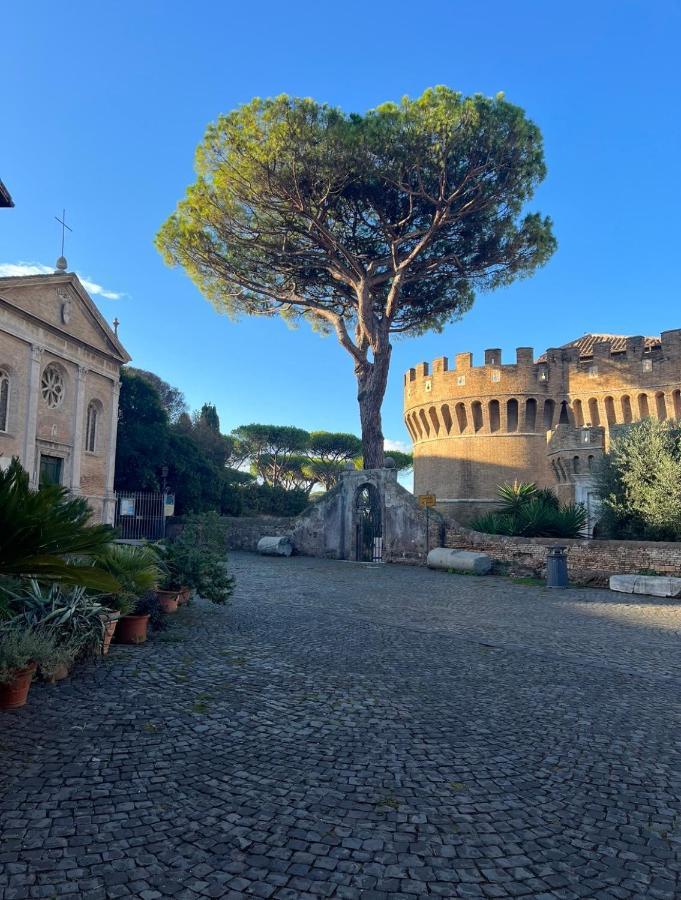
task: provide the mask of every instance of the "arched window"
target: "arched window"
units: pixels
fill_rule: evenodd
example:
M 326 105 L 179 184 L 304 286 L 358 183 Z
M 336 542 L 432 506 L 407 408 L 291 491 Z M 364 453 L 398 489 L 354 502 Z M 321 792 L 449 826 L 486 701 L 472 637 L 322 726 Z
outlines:
M 600 426 L 600 415 L 597 398 L 591 398 L 588 402 L 589 409 L 590 423 L 593 426 Z
M 573 403 L 573 409 L 574 413 L 575 423 L 578 427 L 583 427 L 584 423 L 582 404 L 581 400 L 577 399 Z
M 645 393 L 641 393 L 638 397 L 639 417 L 641 419 L 648 418 L 650 413 L 649 412 L 649 408 L 647 395 Z
M 435 435 L 439 434 L 440 426 L 439 420 L 437 414 L 435 407 L 431 407 L 429 410 L 429 417 L 430 417 Z
M 85 437 L 85 447 L 86 451 L 94 453 L 97 448 L 99 413 L 98 404 L 93 400 L 88 406 L 87 411 Z
M 507 432 L 515 432 L 518 430 L 519 418 L 518 400 L 513 398 L 512 398 L 507 401 Z
M 497 432 L 500 428 L 500 408 L 498 400 L 493 400 L 489 402 L 489 427 L 491 432 Z M 482 408 L 479 404 L 480 426 L 482 428 Z M 474 422 L 477 410 L 474 408 Z M 475 431 L 480 430 L 476 426 Z
M 568 404 L 565 400 L 561 402 L 559 417 L 559 424 L 562 425 L 566 424 L 570 424 L 570 417 L 569 413 Z
M 605 408 L 606 419 L 608 426 L 616 425 L 616 415 L 615 410 L 614 399 L 610 396 L 606 397 L 604 402 Z
M 553 423 L 555 408 L 555 402 L 551 399 L 546 399 L 544 403 L 543 414 L 543 420 L 544 430 L 548 431 L 553 427 Z
M 534 432 L 536 428 L 537 406 L 537 402 L 535 398 L 531 398 L 526 401 L 525 412 L 525 430 L 529 432 Z
M 676 419 L 681 419 L 681 390 L 675 390 L 673 393 L 673 401 L 674 415 Z
M 579 474 L 580 472 L 580 459 L 577 455 L 573 457 L 573 473 L 575 474 Z
M 587 460 L 588 464 L 588 468 L 589 472 L 593 472 L 594 460 L 595 459 L 593 455 L 589 455 Z
M 627 394 L 621 397 L 621 402 L 623 421 L 625 424 L 629 424 L 633 421 L 633 417 L 630 397 Z
M 4 370 L 0 368 L 0 432 L 5 432 L 8 430 L 9 418 L 10 387 L 10 381 L 9 374 Z
M 426 437 L 430 437 L 430 429 L 425 413 L 425 412 L 422 408 L 419 412 L 419 417 L 425 433 Z
M 461 402 L 456 405 L 456 415 L 459 433 L 464 433 L 467 429 L 468 424 L 466 408 L 464 403 Z
M 659 421 L 664 421 L 667 417 L 667 412 L 665 396 L 661 391 L 656 394 L 656 410 Z
M 471 406 L 472 413 L 473 429 L 476 432 L 480 431 L 483 426 L 483 422 L 482 405 L 480 401 L 474 401 Z
M 452 426 L 452 417 L 448 403 L 441 406 L 441 412 L 446 431 L 448 435 L 451 432 Z

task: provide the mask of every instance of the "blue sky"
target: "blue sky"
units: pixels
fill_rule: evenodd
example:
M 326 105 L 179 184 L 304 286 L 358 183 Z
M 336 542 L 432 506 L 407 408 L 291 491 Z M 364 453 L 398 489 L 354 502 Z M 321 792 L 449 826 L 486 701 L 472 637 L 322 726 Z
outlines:
M 53 264 L 59 252 L 59 227 L 53 218 L 64 206 L 75 233 L 66 237 L 69 266 L 88 278 L 104 316 L 121 319 L 120 335 L 137 366 L 154 371 L 183 390 L 192 406 L 216 402 L 224 431 L 250 421 L 293 424 L 313 429 L 359 431 L 351 360 L 332 340 L 277 322 L 246 318 L 236 324 L 216 314 L 181 271 L 166 268 L 153 246 L 154 234 L 193 178 L 193 153 L 209 120 L 257 95 L 302 94 L 357 112 L 440 83 L 467 93 L 505 91 L 508 100 L 523 106 L 544 132 L 549 173 L 532 206 L 553 217 L 560 248 L 548 266 L 532 279 L 478 299 L 473 312 L 441 333 L 396 342 L 384 412 L 384 433 L 389 440 L 409 441 L 401 416 L 403 371 L 418 362 L 471 349 L 478 364 L 485 347 L 501 346 L 510 361 L 515 346 L 532 344 L 538 352 L 589 331 L 646 334 L 681 326 L 679 204 L 681 191 L 678 46 L 681 40 L 681 7 L 678 0 L 600 0 L 485 2 L 379 0 L 235 4 L 223 2 L 34 2 L 5 4 L 0 19 L 3 41 L 0 87 L 0 176 L 14 196 L 17 208 L 0 212 L 0 265 Z

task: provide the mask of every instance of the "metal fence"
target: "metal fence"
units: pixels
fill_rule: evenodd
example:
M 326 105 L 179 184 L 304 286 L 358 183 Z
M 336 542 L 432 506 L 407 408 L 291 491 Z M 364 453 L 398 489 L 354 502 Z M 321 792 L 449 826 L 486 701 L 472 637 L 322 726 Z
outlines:
M 115 525 L 120 539 L 127 540 L 159 540 L 165 536 L 165 516 L 164 493 L 136 492 L 118 492 L 116 496 Z

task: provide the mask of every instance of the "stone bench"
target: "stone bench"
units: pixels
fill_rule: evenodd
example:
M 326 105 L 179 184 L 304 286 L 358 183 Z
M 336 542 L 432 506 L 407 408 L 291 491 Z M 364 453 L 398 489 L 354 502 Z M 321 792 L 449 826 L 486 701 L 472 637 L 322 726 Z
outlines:
M 264 536 L 258 541 L 257 548 L 257 552 L 263 555 L 285 556 L 287 557 L 291 555 L 293 551 L 292 539 L 288 536 Z
M 441 548 L 435 548 L 429 552 L 427 559 L 427 567 L 435 569 L 448 570 L 453 569 L 460 572 L 481 575 L 488 574 L 492 567 L 492 559 L 487 554 L 470 551 Z
M 681 578 L 664 576 L 632 575 L 612 575 L 609 580 L 610 590 L 632 594 L 639 594 L 670 598 L 681 597 Z

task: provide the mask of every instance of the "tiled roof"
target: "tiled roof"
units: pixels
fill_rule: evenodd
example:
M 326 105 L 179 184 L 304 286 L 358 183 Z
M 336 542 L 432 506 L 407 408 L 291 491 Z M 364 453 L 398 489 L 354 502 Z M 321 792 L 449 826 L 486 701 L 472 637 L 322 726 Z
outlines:
M 603 334 L 588 333 L 563 345 L 559 349 L 579 348 L 579 352 L 580 358 L 589 358 L 593 356 L 595 343 L 607 341 L 611 343 L 611 353 L 625 352 L 626 348 L 626 343 L 629 338 L 625 335 Z M 661 346 L 661 342 L 660 337 L 643 337 L 644 349 L 650 349 Z M 536 361 L 539 362 L 547 361 L 546 352 Z

